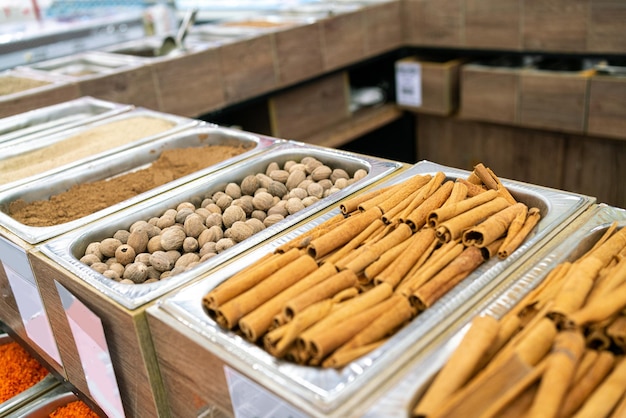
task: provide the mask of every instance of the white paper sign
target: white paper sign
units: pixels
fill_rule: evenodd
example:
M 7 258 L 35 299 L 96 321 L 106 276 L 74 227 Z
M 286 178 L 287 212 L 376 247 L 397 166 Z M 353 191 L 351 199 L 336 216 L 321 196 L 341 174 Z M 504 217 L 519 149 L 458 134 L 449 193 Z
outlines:
M 2 257 L 2 264 L 21 317 L 27 336 L 42 350 L 58 363 L 62 365 L 61 359 L 47 315 L 27 256 L 24 250 L 3 239 L 0 239 L 0 253 Z
M 406 61 L 402 62 L 396 62 L 395 67 L 396 95 L 396 102 L 400 105 L 418 107 L 422 106 L 421 66 L 419 63 Z
M 299 411 L 284 401 L 249 379 L 227 366 L 223 366 L 233 407 L 235 418 L 306 418 L 309 416 Z
M 58 282 L 55 282 L 75 341 L 90 393 L 95 401 L 110 418 L 125 417 L 115 374 L 108 349 L 103 327 L 100 318 Z

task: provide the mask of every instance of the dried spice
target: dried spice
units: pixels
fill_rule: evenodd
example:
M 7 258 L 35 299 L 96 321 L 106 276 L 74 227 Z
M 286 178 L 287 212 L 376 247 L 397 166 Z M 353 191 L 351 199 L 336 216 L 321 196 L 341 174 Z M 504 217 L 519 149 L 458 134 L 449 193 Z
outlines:
M 98 418 L 98 415 L 90 409 L 90 407 L 82 401 L 78 400 L 69 403 L 65 405 L 58 408 L 49 415 L 50 418 Z
M 4 402 L 23 392 L 40 381 L 50 372 L 44 367 L 23 348 L 16 342 L 10 342 L 0 346 L 0 403 Z

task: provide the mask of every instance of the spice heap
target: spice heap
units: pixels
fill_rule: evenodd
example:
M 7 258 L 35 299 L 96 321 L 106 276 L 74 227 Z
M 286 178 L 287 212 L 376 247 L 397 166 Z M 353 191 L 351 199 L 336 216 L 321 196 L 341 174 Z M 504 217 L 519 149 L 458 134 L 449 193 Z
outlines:
M 0 76 L 0 96 L 7 95 L 23 91 L 50 84 L 49 82 L 27 78 L 22 77 L 10 76 Z
M 23 392 L 42 380 L 49 372 L 20 345 L 16 342 L 13 341 L 0 345 L 0 404 Z
M 83 402 L 79 400 L 68 403 L 68 404 L 58 408 L 49 415 L 50 418 L 98 418 L 98 416 L 95 412 L 90 409 L 88 405 Z
M 164 150 L 156 161 L 146 168 L 103 180 L 75 185 L 65 192 L 53 196 L 46 200 L 27 202 L 21 199 L 17 199 L 9 204 L 9 215 L 25 225 L 42 227 L 62 224 L 89 215 L 167 183 L 215 164 L 240 154 L 248 150 L 243 146 L 214 145 L 209 146 Z
M 249 341 L 261 344 L 272 355 L 302 364 L 327 367 L 340 367 L 376 348 L 401 327 L 430 306 L 492 256 L 506 257 L 517 248 L 539 221 L 539 210 L 516 201 L 491 170 L 480 163 L 467 179 L 447 180 L 445 174 L 417 175 L 401 183 L 358 196 L 341 204 L 342 213 L 314 228 L 222 283 L 204 296 L 203 303 L 208 313 L 224 328 L 241 331 Z
M 358 169 L 351 175 L 342 168 L 332 168 L 312 157 L 304 157 L 299 163 L 294 160 L 285 162 L 282 167 L 276 161 L 267 165 L 265 173 L 249 174 L 240 183 L 230 182 L 225 187 L 207 195 L 193 197 L 193 201 L 181 202 L 176 207 L 165 210 L 160 216 L 135 222 L 126 230 L 119 230 L 111 237 L 98 242 L 89 243 L 80 261 L 110 279 L 128 284 L 152 283 L 186 271 L 270 226 L 365 177 L 368 173 L 363 169 Z
M 548 417 L 626 417 L 626 256 L 626 228 L 617 231 L 617 224 L 613 224 L 589 251 L 575 261 L 563 262 L 549 272 L 541 284 L 527 295 L 519 304 L 499 320 L 487 315 L 475 318 L 463 339 L 412 412 L 415 417 L 499 417 L 503 416 Z

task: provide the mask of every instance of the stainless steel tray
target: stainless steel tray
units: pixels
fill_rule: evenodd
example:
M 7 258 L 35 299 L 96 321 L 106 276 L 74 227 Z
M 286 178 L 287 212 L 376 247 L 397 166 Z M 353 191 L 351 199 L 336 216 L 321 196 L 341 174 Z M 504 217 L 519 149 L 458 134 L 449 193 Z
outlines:
M 76 394 L 73 393 L 63 386 L 59 385 L 46 393 L 32 400 L 27 404 L 22 406 L 19 410 L 14 411 L 15 417 L 26 418 L 48 418 L 52 412 L 56 411 L 57 409 L 70 403 L 79 400 Z
M 2 152 L 2 147 L 11 146 L 18 141 L 31 141 L 35 136 L 48 135 L 86 123 L 105 118 L 133 109 L 132 105 L 123 105 L 86 96 L 81 98 L 45 107 L 0 119 L 0 152 Z
M 39 382 L 17 395 L 9 399 L 4 402 L 0 403 L 0 416 L 4 417 L 27 404 L 37 397 L 45 393 L 58 386 L 60 382 L 51 374 L 49 374 Z M 0 345 L 6 344 L 12 341 L 12 338 L 7 334 L 0 334 Z M 16 416 L 21 416 L 18 413 Z
M 217 172 L 204 176 L 109 216 L 103 219 L 42 244 L 38 248 L 54 261 L 117 302 L 130 309 L 134 309 L 199 276 L 331 205 L 348 195 L 386 176 L 402 166 L 398 163 L 294 142 L 283 142 L 250 159 L 225 168 Z M 175 207 L 180 203 L 195 197 L 201 197 L 223 188 L 230 182 L 239 182 L 249 174 L 264 172 L 270 162 L 275 161 L 280 164 L 290 160 L 298 161 L 306 156 L 312 156 L 333 167 L 346 169 L 349 173 L 361 168 L 368 170 L 368 175 L 363 179 L 315 203 L 254 235 L 192 269 L 161 282 L 136 285 L 121 284 L 108 279 L 78 261 L 89 243 L 111 237 L 119 229 L 126 229 L 135 221 L 148 219 L 154 216 L 159 216 L 169 208 Z
M 170 189 L 174 188 L 193 179 L 216 171 L 260 152 L 280 141 L 276 139 L 218 126 L 213 124 L 201 123 L 201 124 L 115 154 L 47 176 L 44 181 L 30 182 L 18 187 L 0 191 L 0 224 L 25 241 L 33 245 L 71 230 Z M 10 202 L 20 199 L 29 202 L 39 200 L 47 200 L 51 197 L 67 190 L 75 185 L 110 178 L 146 167 L 155 161 L 164 150 L 178 148 L 199 147 L 208 145 L 224 145 L 243 146 L 249 148 L 246 152 L 123 201 L 79 219 L 59 225 L 44 227 L 29 226 L 19 222 L 7 214 Z
M 47 82 L 47 84 L 19 91 L 4 95 L 0 95 L 0 103 L 17 99 L 22 96 L 37 94 L 58 88 L 69 83 L 62 78 L 49 76 L 22 71 L 18 69 L 12 69 L 8 70 L 0 71 L 0 78 L 7 77 L 13 77 L 30 79 Z
M 233 364 L 274 392 L 313 415 L 324 416 L 343 416 L 361 407 L 364 395 L 378 388 L 387 379 L 395 374 L 412 357 L 424 348 L 495 285 L 508 279 L 506 271 L 520 263 L 592 203 L 593 198 L 513 181 L 501 180 L 518 200 L 541 209 L 542 217 L 535 231 L 520 248 L 504 260 L 491 259 L 470 275 L 429 309 L 422 313 L 380 348 L 339 370 L 299 366 L 276 358 L 232 332 L 223 330 L 204 311 L 201 299 L 206 293 L 237 272 L 278 247 L 340 212 L 336 208 L 296 229 L 250 252 L 237 261 L 160 300 L 157 305 L 180 322 L 180 328 L 189 330 L 203 346 L 223 359 L 228 364 Z M 441 170 L 450 178 L 467 178 L 469 172 L 422 161 L 378 186 L 396 184 L 418 174 L 433 174 Z
M 406 417 L 418 400 L 424 394 L 432 380 L 456 348 L 467 331 L 472 318 L 482 315 L 489 315 L 499 319 L 519 302 L 522 298 L 543 281 L 549 272 L 560 263 L 575 260 L 592 246 L 613 222 L 617 221 L 620 228 L 626 227 L 626 210 L 601 204 L 592 206 L 587 212 L 579 217 L 572 226 L 565 229 L 550 244 L 545 246 L 522 266 L 511 273 L 506 281 L 494 289 L 477 305 L 467 312 L 463 319 L 448 329 L 438 342 L 430 347 L 417 357 L 399 378 L 399 382 L 385 393 L 379 396 L 365 416 L 376 417 L 383 411 L 394 416 L 402 415 Z
M 11 147 L 7 147 L 0 155 L 0 167 L 4 160 L 32 151 L 50 146 L 96 127 L 135 117 L 150 117 L 173 122 L 173 127 L 157 134 L 141 138 L 103 152 L 93 154 L 70 163 L 53 168 L 44 172 L 36 173 L 30 176 L 0 184 L 0 191 L 22 185 L 28 182 L 39 180 L 54 173 L 58 173 L 73 167 L 90 162 L 94 162 L 109 155 L 128 150 L 133 147 L 147 143 L 156 139 L 182 130 L 198 124 L 199 121 L 192 119 L 168 114 L 143 108 L 135 108 L 126 112 L 104 119 L 85 124 L 48 136 L 39 136 L 31 141 L 15 141 Z

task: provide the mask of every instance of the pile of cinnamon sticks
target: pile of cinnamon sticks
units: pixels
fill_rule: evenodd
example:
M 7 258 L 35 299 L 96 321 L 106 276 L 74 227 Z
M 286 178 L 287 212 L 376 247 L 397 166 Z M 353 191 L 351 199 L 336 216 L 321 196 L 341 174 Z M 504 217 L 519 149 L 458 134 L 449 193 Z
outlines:
M 415 417 L 590 417 L 626 417 L 626 362 L 624 355 L 626 348 L 626 228 L 618 229 L 614 223 L 589 251 L 575 261 L 561 263 L 549 273 L 539 286 L 526 296 L 514 309 L 498 320 L 488 316 L 481 316 L 474 319 L 459 345 L 412 411 Z
M 446 293 L 492 256 L 506 257 L 520 245 L 540 220 L 539 210 L 516 201 L 491 170 L 479 163 L 467 179 L 448 180 L 442 171 L 432 175 L 416 175 L 401 183 L 360 195 L 340 204 L 342 213 L 313 228 L 222 283 L 204 296 L 203 303 L 208 313 L 224 328 L 239 331 L 250 341 L 261 344 L 270 354 L 302 364 L 326 367 L 341 367 L 381 345 L 395 332 L 421 312 L 431 306 Z

